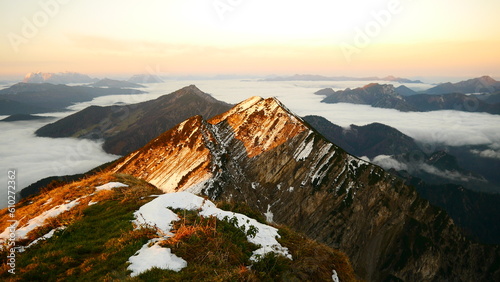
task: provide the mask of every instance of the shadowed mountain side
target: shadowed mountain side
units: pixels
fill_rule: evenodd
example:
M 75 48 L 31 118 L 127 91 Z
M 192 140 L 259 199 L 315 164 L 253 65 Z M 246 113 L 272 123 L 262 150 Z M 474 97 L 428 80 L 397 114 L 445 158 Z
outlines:
M 412 138 L 402 133 L 396 129 L 380 123 L 373 123 L 368 125 L 362 126 L 351 125 L 348 130 L 332 123 L 326 119 L 320 116 L 305 116 L 304 120 L 317 130 L 330 141 L 336 144 L 350 153 L 359 157 L 366 156 L 371 159 L 380 155 L 397 155 L 415 151 L 421 152 L 421 150 Z
M 53 112 L 58 111 L 53 108 L 48 108 L 42 107 L 35 105 L 3 98 L 0 95 L 0 115 L 16 115 L 20 114 L 25 115 L 42 113 Z
M 476 93 L 492 93 L 500 90 L 500 82 L 488 76 L 481 77 L 458 82 L 456 83 L 444 83 L 421 92 L 431 94 L 462 93 L 460 94 Z
M 421 94 L 405 97 L 406 101 L 420 111 L 452 110 L 471 112 L 484 112 L 494 114 L 500 114 L 500 104 L 490 104 L 477 98 L 475 95 L 467 95 L 459 93 L 451 93 L 449 94 L 435 95 Z
M 105 151 L 112 154 L 125 155 L 145 145 L 152 139 L 186 119 L 195 115 L 201 115 L 207 118 L 214 116 L 228 110 L 232 106 L 217 100 L 192 85 L 181 89 L 171 94 L 162 96 L 154 100 L 131 105 L 103 107 L 92 106 L 58 121 L 47 125 L 36 131 L 37 136 L 50 137 L 70 137 L 94 139 L 105 139 L 103 147 Z
M 323 117 L 315 116 L 307 116 L 303 118 L 330 141 L 341 146 L 348 152 L 357 156 L 367 156 L 372 159 L 380 155 L 395 156 L 395 160 L 406 164 L 408 168 L 415 167 L 411 172 L 401 171 L 397 174 L 406 179 L 410 185 L 415 186 L 423 198 L 427 199 L 432 203 L 446 210 L 459 226 L 465 230 L 468 235 L 485 243 L 495 243 L 500 244 L 500 232 L 495 228 L 491 228 L 500 216 L 500 211 L 498 207 L 500 203 L 500 195 L 479 192 L 466 189 L 459 185 L 449 183 L 453 181 L 418 169 L 423 164 L 428 164 L 442 171 L 454 172 L 468 179 L 467 184 L 471 184 L 472 173 L 459 166 L 457 159 L 453 156 L 442 151 L 438 151 L 428 156 L 422 152 L 413 139 L 393 128 L 385 125 L 376 123 L 360 127 L 352 125 L 350 129 L 345 129 L 330 122 Z M 475 181 L 472 185 L 483 185 L 485 184 Z M 418 156 L 419 162 L 411 161 Z M 484 205 L 480 204 L 488 198 Z
M 133 89 L 109 88 L 99 88 L 84 86 L 76 86 L 56 85 L 48 83 L 18 83 L 8 88 L 0 90 L 0 100 L 5 100 L 9 102 L 9 108 L 0 107 L 0 115 L 21 114 L 32 114 L 53 111 L 61 111 L 75 103 L 89 101 L 96 97 L 109 95 L 138 94 L 145 92 Z
M 441 110 L 454 110 L 472 112 L 485 112 L 493 114 L 500 114 L 500 104 L 491 104 L 473 95 L 467 95 L 460 93 L 452 93 L 432 95 L 428 94 L 418 94 L 410 89 L 403 86 L 396 88 L 392 85 L 381 85 L 376 83 L 372 83 L 363 87 L 352 89 L 348 88 L 344 90 L 334 91 L 331 88 L 321 89 L 314 94 L 327 96 L 321 101 L 324 103 L 347 103 L 369 105 L 374 107 L 395 109 L 401 111 L 419 111 L 423 112 Z
M 418 110 L 405 101 L 396 91 L 392 85 L 372 83 L 360 88 L 340 90 L 328 95 L 328 96 L 321 101 L 327 103 L 344 103 L 363 104 L 370 105 L 374 107 L 385 108 L 391 108 L 403 111 L 414 111 Z
M 139 84 L 126 81 L 109 79 L 105 78 L 100 80 L 89 85 L 89 86 L 98 87 L 102 87 L 121 88 L 144 88 L 145 86 Z
M 411 281 L 432 280 L 494 280 L 500 278 L 498 246 L 483 246 L 467 240 L 444 211 L 437 208 L 420 198 L 414 188 L 408 186 L 400 179 L 386 172 L 381 168 L 351 156 L 316 132 L 275 99 L 252 97 L 225 113 L 205 121 L 198 116 L 189 119 L 156 138 L 144 147 L 117 161 L 111 169 L 114 172 L 131 174 L 152 183 L 165 192 L 186 191 L 206 195 L 213 199 L 244 203 L 266 215 L 269 221 L 289 225 L 315 239 L 341 249 L 349 255 L 357 274 L 364 279 L 377 281 L 398 279 Z
M 402 85 L 396 88 L 395 89 L 398 94 L 404 97 L 405 96 L 409 96 L 417 94 L 417 92 L 409 88 L 404 85 Z
M 401 171 L 398 175 L 406 179 L 408 185 L 414 186 L 422 197 L 426 199 L 432 204 L 442 208 L 452 217 L 455 223 L 462 228 L 465 234 L 474 239 L 487 244 L 500 244 L 500 225 L 496 223 L 500 217 L 500 194 L 493 194 L 468 190 L 459 185 L 449 184 L 434 185 L 426 183 L 419 178 L 414 177 Z
M 34 120 L 49 119 L 53 119 L 53 117 L 42 116 L 26 114 L 13 114 L 15 115 L 11 115 L 1 120 L 0 121 L 3 122 L 8 122 L 25 121 Z

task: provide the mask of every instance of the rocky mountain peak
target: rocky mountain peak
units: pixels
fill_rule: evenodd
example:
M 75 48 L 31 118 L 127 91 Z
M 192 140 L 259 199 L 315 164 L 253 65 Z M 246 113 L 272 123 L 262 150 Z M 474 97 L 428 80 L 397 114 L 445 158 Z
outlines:
M 28 83 L 43 83 L 45 82 L 57 84 L 78 83 L 87 83 L 96 81 L 87 75 L 73 72 L 52 73 L 36 72 L 32 72 L 25 75 L 23 82 Z
M 125 173 L 134 175 L 147 181 L 166 192 L 181 191 L 188 188 L 196 193 L 210 178 L 215 177 L 221 165 L 221 160 L 224 156 L 225 146 L 231 142 L 236 142 L 241 146 L 241 150 L 234 154 L 251 158 L 273 149 L 299 134 L 309 129 L 300 118 L 293 114 L 275 98 L 264 99 L 260 97 L 252 97 L 235 106 L 227 112 L 213 118 L 206 122 L 199 116 L 192 117 L 169 130 L 153 140 L 149 144 L 124 158 L 114 167 L 113 171 Z M 189 86 L 178 91 L 185 93 L 196 90 L 196 86 Z
M 156 186 L 165 192 L 174 192 L 183 190 L 210 178 L 212 175 L 210 166 L 211 162 L 211 153 L 206 143 L 214 139 L 207 127 L 201 116 L 194 116 L 176 126 L 158 137 L 142 148 L 132 153 L 123 159 L 115 167 L 112 171 L 131 174 L 141 178 Z
M 487 85 L 494 85 L 500 83 L 491 77 L 486 75 L 481 77 L 480 76 L 479 80 Z
M 209 102 L 219 102 L 209 94 L 206 93 L 200 90 L 197 86 L 193 85 L 189 85 L 178 90 L 173 93 L 174 97 L 178 99 L 183 98 L 187 98 L 190 96 L 196 95 L 198 97 L 202 98 L 206 101 Z
M 385 84 L 371 83 L 361 88 L 367 91 L 375 93 L 385 94 L 393 96 L 398 96 L 394 87 L 392 84 Z
M 219 116 L 210 119 L 209 123 L 216 125 L 225 122 L 230 125 L 234 133 L 235 138 L 243 142 L 249 158 L 279 146 L 289 139 L 308 129 L 300 118 L 293 114 L 275 98 L 264 99 L 260 97 L 252 97 L 239 104 L 229 111 Z

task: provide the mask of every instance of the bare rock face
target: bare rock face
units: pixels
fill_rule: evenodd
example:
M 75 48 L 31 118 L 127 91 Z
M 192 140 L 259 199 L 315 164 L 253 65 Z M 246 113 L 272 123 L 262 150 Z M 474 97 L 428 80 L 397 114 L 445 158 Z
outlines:
M 499 263 L 500 259 L 498 247 L 478 245 L 466 240 L 445 212 L 432 206 L 418 196 L 414 188 L 404 185 L 403 181 L 387 173 L 381 168 L 347 154 L 344 150 L 329 142 L 274 98 L 266 99 L 252 97 L 223 114 L 204 122 L 199 116 L 191 118 L 163 134 L 144 147 L 125 157 L 114 165 L 112 171 L 127 173 L 146 180 L 166 192 L 185 190 L 206 195 L 213 199 L 243 202 L 261 211 L 269 221 L 288 225 L 318 240 L 347 253 L 360 277 L 369 280 L 400 279 L 410 281 L 437 280 L 459 280 L 468 281 L 500 279 Z
M 204 138 L 211 138 L 208 136 L 204 136 L 208 131 L 205 124 L 199 115 L 185 121 L 166 133 L 155 139 L 141 150 L 137 151 L 126 157 L 122 163 L 118 164 L 115 170 L 136 176 L 145 180 L 161 189 L 166 193 L 180 191 L 184 187 L 190 187 L 212 177 L 210 168 L 211 160 L 210 150 L 204 144 Z M 172 144 L 166 147 L 165 144 Z

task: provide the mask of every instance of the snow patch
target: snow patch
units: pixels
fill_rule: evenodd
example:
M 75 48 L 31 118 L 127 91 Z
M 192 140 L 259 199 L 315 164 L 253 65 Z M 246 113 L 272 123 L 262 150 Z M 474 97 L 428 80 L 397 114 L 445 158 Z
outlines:
M 43 226 L 46 220 L 50 218 L 56 217 L 61 214 L 71 209 L 75 206 L 78 205 L 81 198 L 72 201 L 66 204 L 58 205 L 29 220 L 25 225 L 20 228 L 16 229 L 16 237 L 19 239 L 24 239 L 28 233 L 38 227 Z M 0 239 L 7 239 L 10 233 L 8 226 L 0 235 Z
M 165 248 L 161 247 L 157 241 L 153 239 L 146 243 L 142 247 L 135 255 L 130 257 L 128 261 L 131 264 L 126 268 L 132 271 L 131 276 L 134 277 L 154 267 L 168 270 L 172 270 L 177 272 L 181 270 L 187 266 L 187 262 L 183 259 L 178 257 L 174 254 L 172 254 L 170 248 Z M 149 246 L 149 244 L 154 242 L 153 246 Z
M 48 200 L 43 204 L 41 205 L 44 206 L 52 202 L 53 200 L 53 198 L 51 198 Z
M 114 188 L 124 187 L 128 187 L 128 185 L 118 182 L 109 182 L 109 183 L 99 186 L 97 186 L 95 191 L 97 192 L 105 190 L 110 190 Z
M 43 241 L 48 239 L 52 237 L 56 231 L 67 229 L 65 228 L 67 227 L 63 226 L 61 227 L 60 227 L 53 229 L 46 234 L 38 238 L 33 241 L 28 245 L 24 248 L 28 248 L 38 243 L 43 240 Z
M 165 207 L 167 206 L 165 202 L 157 199 L 163 199 L 161 196 L 140 207 L 138 211 L 134 212 L 135 219 L 133 222 L 137 229 L 141 227 L 151 227 L 156 228 L 158 233 L 164 236 L 171 236 L 173 235 L 170 231 L 172 227 L 172 222 L 179 220 L 179 217 L 171 210 Z
M 299 147 L 297 149 L 294 154 L 294 158 L 296 161 L 300 161 L 305 159 L 309 156 L 313 149 L 314 143 L 314 138 L 310 138 L 312 139 L 307 143 L 301 143 Z M 309 134 L 313 134 L 311 130 Z
M 292 256 L 289 253 L 287 248 L 284 247 L 275 239 L 280 237 L 276 228 L 259 222 L 242 214 L 221 210 L 213 202 L 204 199 L 191 193 L 183 191 L 183 192 L 170 193 L 161 195 L 150 202 L 142 206 L 139 210 L 134 213 L 136 228 L 143 225 L 156 227 L 159 233 L 169 236 L 173 221 L 179 220 L 179 218 L 171 209 L 199 210 L 199 215 L 206 217 L 214 216 L 221 220 L 234 219 L 237 223 L 238 227 L 244 227 L 246 231 L 253 227 L 258 231 L 254 234 L 247 236 L 248 241 L 261 247 L 254 252 L 250 259 L 254 261 L 258 261 L 260 257 L 270 252 L 280 254 L 292 260 Z
M 340 282 L 339 278 L 336 271 L 337 270 L 333 270 L 332 280 L 335 282 Z

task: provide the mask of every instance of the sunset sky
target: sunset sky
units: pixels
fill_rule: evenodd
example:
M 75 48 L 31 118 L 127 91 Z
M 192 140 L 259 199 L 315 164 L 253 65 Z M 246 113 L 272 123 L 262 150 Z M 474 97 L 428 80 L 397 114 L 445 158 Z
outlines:
M 354 1 L 320 0 L 305 1 L 223 0 L 150 0 L 146 1 L 116 0 L 99 1 L 93 0 L 1 0 L 0 5 L 0 77 L 22 76 L 31 71 L 54 72 L 71 71 L 97 75 L 145 73 L 154 70 L 166 75 L 214 74 L 249 74 L 258 75 L 308 73 L 328 75 L 378 76 L 393 75 L 410 77 L 427 76 L 440 76 L 475 77 L 487 74 L 500 79 L 500 1 L 496 0 L 358 0 Z

